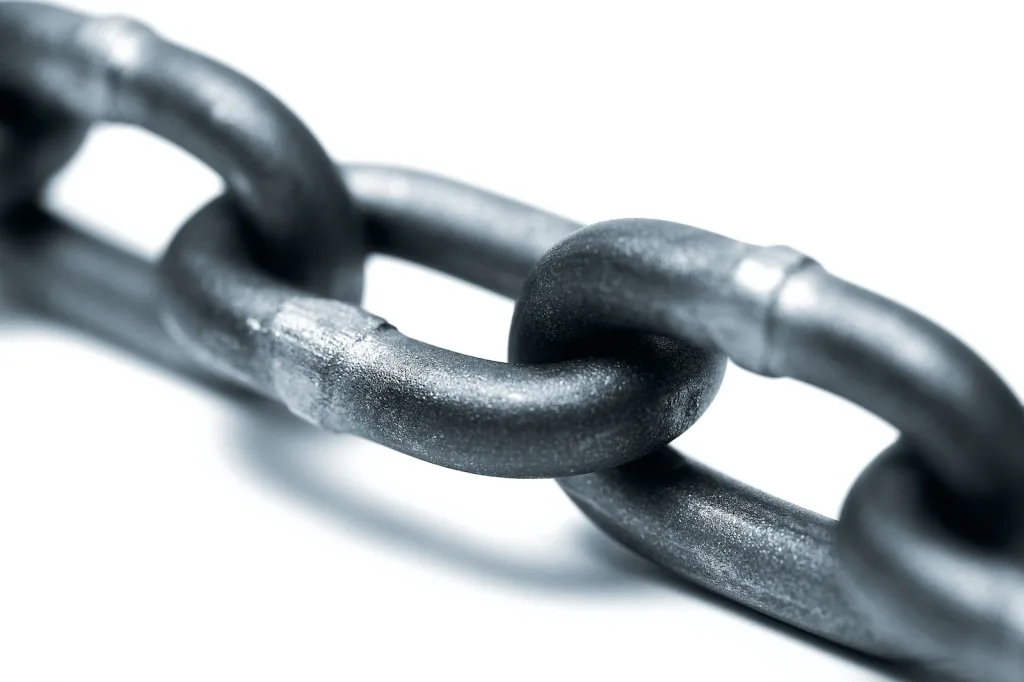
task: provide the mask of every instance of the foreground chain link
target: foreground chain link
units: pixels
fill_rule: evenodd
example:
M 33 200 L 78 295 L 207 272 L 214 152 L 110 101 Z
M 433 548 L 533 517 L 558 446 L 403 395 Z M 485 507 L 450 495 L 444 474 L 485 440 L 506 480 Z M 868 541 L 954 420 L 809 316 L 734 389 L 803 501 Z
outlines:
M 1022 574 L 1024 407 L 991 369 L 958 340 L 921 316 L 831 275 L 811 259 L 785 247 L 756 247 L 688 226 L 652 220 L 616 220 L 587 227 L 451 180 L 399 168 L 333 165 L 312 135 L 275 97 L 226 67 L 177 47 L 130 20 L 91 18 L 50 6 L 6 2 L 0 11 L 0 280 L 11 299 L 109 339 L 190 375 L 247 386 L 324 429 L 353 433 L 441 466 L 492 476 L 555 478 L 584 513 L 619 541 L 679 575 L 798 628 L 878 657 L 923 663 L 977 680 L 1024 680 L 1024 578 Z M 901 430 L 901 438 L 861 474 L 837 523 L 719 475 L 665 447 L 699 418 L 717 393 L 728 357 L 749 371 L 811 383 L 872 411 Z M 156 267 L 68 225 L 35 202 L 39 188 L 74 154 L 90 121 L 134 123 L 179 144 L 223 175 L 228 192 L 198 211 L 180 231 Z M 417 342 L 358 306 L 368 249 L 416 261 L 518 299 L 510 336 L 510 365 L 472 358 Z

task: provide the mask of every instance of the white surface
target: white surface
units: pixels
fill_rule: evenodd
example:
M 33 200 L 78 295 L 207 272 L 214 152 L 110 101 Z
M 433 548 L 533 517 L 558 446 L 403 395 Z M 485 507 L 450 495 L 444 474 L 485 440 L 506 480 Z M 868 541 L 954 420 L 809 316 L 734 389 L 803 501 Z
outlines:
M 657 576 L 591 527 L 551 482 L 490 480 L 442 470 L 355 439 L 331 436 L 236 405 L 101 345 L 3 313 L 0 330 L 0 680 L 613 679 L 727 679 L 868 681 L 886 677 L 778 627 Z M 1024 363 L 1017 334 L 1021 284 L 1017 236 L 1024 223 L 1024 132 L 1022 21 L 1014 5 L 855 3 L 840 13 L 816 3 L 714 4 L 714 9 L 626 2 L 619 11 L 553 3 L 357 3 L 131 2 L 70 2 L 91 11 L 132 13 L 164 34 L 224 61 L 261 81 L 297 111 L 338 159 L 400 163 L 458 177 L 585 221 L 637 216 L 673 219 L 759 243 L 785 243 L 815 256 L 833 272 L 898 299 L 953 329 L 996 367 L 1018 391 L 1024 386 Z M 839 400 L 790 382 L 761 380 L 732 367 L 714 407 L 679 443 L 689 454 L 771 492 L 833 516 L 856 474 L 893 435 L 888 426 Z M 55 190 L 58 207 L 155 256 L 181 220 L 220 187 L 215 176 L 184 155 L 137 131 L 100 129 Z M 370 264 L 366 305 L 413 336 L 463 352 L 503 360 L 510 302 L 411 266 L 376 258 Z

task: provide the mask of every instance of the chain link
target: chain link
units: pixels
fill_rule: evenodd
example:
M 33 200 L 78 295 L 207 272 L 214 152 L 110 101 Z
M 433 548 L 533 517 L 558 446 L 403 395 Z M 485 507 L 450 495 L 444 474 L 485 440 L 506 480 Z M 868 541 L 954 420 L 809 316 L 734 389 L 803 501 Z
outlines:
M 829 274 L 813 260 L 786 247 L 757 247 L 684 225 L 652 220 L 616 220 L 588 227 L 453 180 L 401 168 L 333 165 L 308 129 L 275 97 L 227 67 L 173 45 L 136 22 L 119 18 L 92 18 L 45 4 L 0 3 L 0 278 L 10 299 L 102 336 L 186 374 L 253 390 L 324 429 L 355 434 L 441 466 L 489 476 L 557 478 L 574 503 L 611 536 L 679 575 L 781 621 L 876 657 L 917 662 L 978 680 L 1024 680 L 1024 577 L 1022 573 L 1024 408 L 990 367 L 957 339 L 916 313 Z M 718 390 L 728 359 L 759 374 L 795 378 L 846 398 L 894 424 L 902 436 L 856 480 L 838 523 L 743 485 L 664 447 L 701 417 Z M 155 266 L 86 234 L 38 205 L 37 191 L 73 155 L 91 121 L 134 123 L 178 144 L 224 176 L 226 193 L 192 215 Z M 518 299 L 510 336 L 510 365 L 472 358 L 415 341 L 359 307 L 365 255 L 371 250 L 404 257 Z

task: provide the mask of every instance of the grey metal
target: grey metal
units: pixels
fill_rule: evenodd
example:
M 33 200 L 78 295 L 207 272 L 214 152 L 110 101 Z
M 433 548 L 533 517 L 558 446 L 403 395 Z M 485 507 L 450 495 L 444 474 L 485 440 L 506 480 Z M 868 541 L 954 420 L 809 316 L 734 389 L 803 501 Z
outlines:
M 314 138 L 278 100 L 226 67 L 171 45 L 130 19 L 93 19 L 51 6 L 0 3 L 0 293 L 196 378 L 254 390 L 324 428 L 355 433 L 440 465 L 487 475 L 555 478 L 584 513 L 618 540 L 673 572 L 757 611 L 846 647 L 890 659 L 913 660 L 975 680 L 1024 680 L 1024 495 L 1024 408 L 991 368 L 954 337 L 915 313 L 830 275 L 814 261 L 786 247 L 757 247 L 683 225 L 650 220 L 613 221 L 587 227 L 452 180 L 400 168 L 356 165 L 335 171 Z M 744 486 L 662 447 L 700 417 L 717 392 L 727 357 L 765 376 L 789 376 L 837 393 L 889 420 L 903 435 L 857 479 L 838 523 Z M 63 222 L 34 203 L 39 187 L 74 153 L 93 119 L 138 124 L 181 144 L 225 176 L 228 193 L 200 210 L 177 235 L 158 268 Z M 357 306 L 367 241 L 370 248 L 416 261 L 518 299 L 510 337 L 511 365 L 471 358 L 414 341 Z
M 754 490 L 687 460 L 669 449 L 608 473 L 562 479 L 561 484 L 586 513 L 620 540 L 641 531 L 651 538 L 647 548 L 658 547 L 670 568 L 730 598 L 803 629 L 866 652 L 898 658 L 900 650 L 872 628 L 840 591 L 831 533 L 834 522 Z M 156 314 L 159 298 L 153 267 L 76 230 L 41 211 L 33 210 L 14 215 L 0 233 L 0 281 L 38 308 L 175 366 L 204 374 L 205 363 L 198 363 L 164 332 Z M 447 248 L 442 265 L 446 272 L 459 273 L 476 266 L 482 272 L 505 272 L 487 282 L 495 289 L 513 286 L 514 277 L 525 278 L 528 263 L 577 226 L 566 221 L 532 242 L 519 236 L 545 222 L 530 208 L 450 180 L 395 168 L 356 166 L 344 171 L 357 202 L 364 209 L 374 244 L 423 244 L 423 252 L 411 247 L 401 249 L 406 257 L 436 257 L 435 245 L 476 244 L 469 249 Z M 264 277 L 263 295 L 275 308 L 281 297 L 304 298 L 306 307 L 324 306 L 342 318 L 373 319 L 350 305 L 320 300 Z M 307 341 L 318 344 L 317 335 L 339 344 L 331 318 L 305 328 Z M 449 216 L 471 203 L 483 207 L 480 220 L 449 220 Z M 486 455 L 497 459 L 506 445 L 503 439 L 486 439 Z M 563 443 L 569 454 L 592 445 L 585 432 L 574 443 Z M 380 188 L 400 181 L 406 190 L 400 193 L 381 192 Z M 390 414 L 385 424 L 398 431 L 405 421 Z M 212 259 L 225 268 L 230 255 L 214 252 Z M 223 270 L 209 270 L 220 282 Z M 620 504 L 623 512 L 609 516 Z M 237 286 L 253 285 L 244 279 Z
M 738 483 L 664 448 L 635 462 L 609 471 L 560 479 L 560 484 L 584 512 L 613 536 L 666 567 L 725 596 L 802 629 L 847 646 L 887 658 L 920 658 L 921 650 L 870 619 L 864 608 L 843 589 L 847 582 L 833 542 L 834 522 Z M 212 376 L 164 332 L 156 313 L 160 299 L 154 267 L 66 225 L 36 208 L 11 215 L 0 232 L 0 281 L 22 301 L 180 369 L 206 377 Z M 465 220 L 461 227 L 424 216 L 391 222 L 387 216 L 404 215 L 403 206 L 424 206 L 427 193 L 444 186 L 433 198 L 453 210 L 474 189 L 439 178 L 388 168 L 358 167 L 346 170 L 346 177 L 363 179 L 351 183 L 357 202 L 366 210 L 376 244 L 408 243 L 420 229 L 424 245 L 434 244 L 430 236 L 454 245 L 462 231 L 478 228 L 485 246 L 448 255 L 446 271 L 458 272 L 468 266 L 460 258 L 477 261 L 487 252 L 494 261 L 506 252 L 512 261 L 525 255 L 514 245 L 516 229 L 495 229 L 495 222 Z M 392 200 L 387 193 L 359 192 L 402 177 L 413 189 Z M 498 215 L 497 225 L 531 225 L 532 221 L 502 221 Z M 477 193 L 476 201 L 487 204 L 487 193 Z M 511 273 L 520 271 L 513 262 L 505 270 Z
M 36 193 L 75 153 L 84 139 L 86 127 L 72 118 L 34 102 L 0 91 L 0 211 Z
M 835 521 L 750 487 L 690 459 L 670 448 L 662 448 L 636 461 L 608 471 L 560 479 L 558 483 L 588 518 L 618 541 L 675 574 L 768 616 L 846 647 L 888 659 L 909 661 L 918 657 L 908 651 L 902 639 L 865 617 L 862 607 L 847 592 L 834 541 Z
M 364 255 L 363 232 L 346 190 L 332 171 L 332 162 L 310 132 L 286 106 L 257 84 L 223 65 L 168 42 L 137 21 L 120 17 L 92 17 L 42 3 L 0 2 L 0 92 L 11 92 L 84 121 L 112 121 L 140 126 L 178 144 L 222 175 L 232 200 L 246 217 L 246 230 L 254 233 L 247 243 L 263 266 L 312 290 L 358 303 L 361 293 L 361 272 Z
M 6 214 L 0 226 L 0 294 L 12 302 L 87 332 L 174 370 L 213 381 L 217 378 L 202 369 L 187 352 L 170 339 L 159 318 L 159 280 L 154 265 L 125 250 L 101 240 L 34 205 L 26 205 Z
M 464 356 L 405 337 L 385 321 L 357 307 L 334 300 L 317 297 L 264 275 L 245 253 L 238 221 L 223 200 L 216 200 L 191 218 L 176 236 L 161 263 L 164 286 L 165 324 L 179 343 L 212 370 L 284 403 L 296 414 L 325 429 L 356 434 L 438 465 L 485 475 L 513 477 L 556 477 L 592 471 L 629 461 L 677 437 L 700 416 L 720 383 L 725 362 L 718 356 L 664 340 L 643 341 L 609 355 L 541 365 L 511 365 Z M 517 237 L 534 229 L 536 212 L 506 200 L 492 204 L 495 221 L 467 222 L 462 229 L 440 217 L 425 226 L 444 227 L 441 231 L 421 230 L 423 251 L 405 247 L 405 254 L 459 271 L 501 260 L 505 253 L 521 253 Z M 404 180 L 422 199 L 443 186 L 445 194 L 432 200 L 456 208 L 472 203 L 492 205 L 486 192 L 409 173 Z M 401 245 L 410 228 L 424 227 L 423 214 L 414 212 L 409 220 L 371 217 L 380 228 L 396 224 L 399 231 L 382 236 L 388 243 Z M 365 167 L 355 190 L 381 185 Z M 497 268 L 491 282 L 502 285 L 512 264 Z M 444 240 L 450 241 L 443 262 L 435 256 Z M 472 248 L 462 248 L 461 238 L 471 235 Z M 384 178 L 394 181 L 396 171 L 384 170 Z
M 1010 495 L 1024 487 L 1024 409 L 1007 386 L 984 361 L 949 333 L 910 310 L 833 276 L 815 262 L 788 249 L 755 247 L 695 228 L 656 220 L 620 220 L 597 224 L 570 236 L 548 251 L 533 270 L 518 300 L 509 344 L 512 362 L 555 362 L 588 354 L 596 339 L 625 329 L 685 339 L 706 349 L 722 351 L 743 367 L 763 375 L 792 377 L 830 391 L 878 414 L 920 444 L 923 457 L 951 490 L 973 498 Z
M 847 497 L 837 534 L 837 551 L 844 569 L 846 589 L 878 630 L 905 644 L 932 667 L 971 679 L 1024 680 L 1024 545 L 1021 540 L 1020 514 L 1006 509 L 971 510 L 960 503 L 943 500 L 943 491 L 920 465 L 920 452 L 904 439 L 893 445 L 865 470 Z M 944 522 L 951 514 L 959 518 Z
M 621 220 L 598 224 L 574 233 L 549 250 L 532 270 L 518 300 L 509 339 L 512 362 L 551 362 L 586 356 L 610 334 L 621 341 L 622 330 L 683 338 L 709 350 L 721 350 L 747 369 L 769 376 L 789 376 L 834 392 L 887 419 L 904 434 L 900 445 L 867 471 L 854 489 L 839 523 L 845 579 L 835 581 L 836 557 L 825 528 L 781 506 L 758 517 L 742 512 L 742 495 L 732 494 L 711 508 L 699 508 L 680 518 L 678 510 L 692 507 L 691 491 L 702 474 L 690 475 L 684 487 L 670 484 L 671 457 L 660 453 L 627 468 L 561 480 L 561 485 L 588 515 L 631 548 L 680 574 L 719 590 L 724 581 L 732 598 L 838 641 L 871 651 L 865 631 L 884 645 L 969 676 L 984 670 L 984 679 L 1018 680 L 1024 668 L 1024 583 L 1019 551 L 1005 547 L 1024 530 L 1018 513 L 1024 446 L 1024 408 L 991 368 L 952 335 L 912 311 L 828 274 L 819 264 L 788 249 L 754 247 L 691 227 L 655 220 Z M 871 626 L 841 617 L 851 601 L 871 614 Z M 817 535 L 813 548 L 799 546 Z M 827 584 L 809 583 L 810 573 Z M 736 517 L 749 519 L 737 528 Z

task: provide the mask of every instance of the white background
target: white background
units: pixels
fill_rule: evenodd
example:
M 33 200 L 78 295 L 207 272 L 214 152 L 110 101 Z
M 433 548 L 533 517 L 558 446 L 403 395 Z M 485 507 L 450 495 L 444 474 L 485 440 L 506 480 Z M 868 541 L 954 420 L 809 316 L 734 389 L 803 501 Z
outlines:
M 311 680 L 393 678 L 879 680 L 887 675 L 654 572 L 592 528 L 552 482 L 493 480 L 442 470 L 352 438 L 322 434 L 294 421 L 235 404 L 101 344 L 3 311 L 0 324 L 0 680 Z M 127 13 L 257 79 L 296 110 L 337 159 L 395 163 L 441 172 L 587 222 L 618 217 L 654 217 L 685 222 L 761 244 L 788 244 L 814 256 L 832 271 L 909 305 L 958 332 L 1020 392 L 1024 371 L 1018 328 L 1024 168 L 1024 23 L 1014 4 L 849 2 L 842 12 L 819 3 L 622 3 L 614 10 L 595 3 L 187 2 L 110 1 L 68 3 L 91 11 Z M 858 471 L 894 436 L 888 425 L 839 400 L 788 381 L 760 379 L 731 367 L 718 399 L 704 419 L 678 442 L 684 451 L 734 476 L 822 513 L 834 515 Z M 58 209 L 155 258 L 183 218 L 220 189 L 219 180 L 191 158 L 138 131 L 101 126 L 54 190 Z M 412 336 L 462 352 L 503 360 L 511 302 L 413 266 L 375 257 L 369 267 L 366 306 Z

